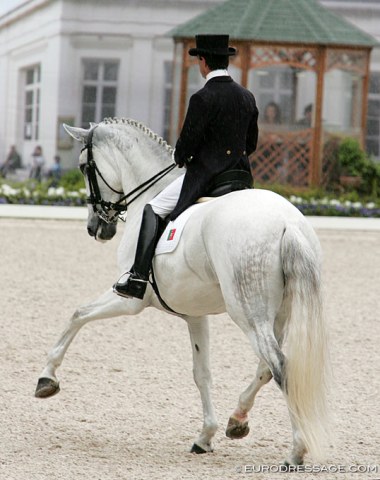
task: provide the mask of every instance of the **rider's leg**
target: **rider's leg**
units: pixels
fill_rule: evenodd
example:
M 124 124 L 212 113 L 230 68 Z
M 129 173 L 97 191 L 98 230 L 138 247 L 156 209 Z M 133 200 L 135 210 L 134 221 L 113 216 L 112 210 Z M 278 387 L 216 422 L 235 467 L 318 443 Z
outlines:
M 174 208 L 177 203 L 183 181 L 184 175 L 174 181 L 150 202 L 144 208 L 134 263 L 127 281 L 123 283 L 116 283 L 113 287 L 114 292 L 123 297 L 133 297 L 143 299 L 146 290 L 149 274 L 157 240 L 158 239 L 160 218 L 165 218 Z
M 128 297 L 143 298 L 146 290 L 152 260 L 154 253 L 156 241 L 159 229 L 159 218 L 154 212 L 151 205 L 147 204 L 144 208 L 140 230 L 136 251 L 135 260 L 128 279 L 123 283 L 116 283 L 113 287 L 114 292 L 121 296 Z
M 149 202 L 153 209 L 153 211 L 163 219 L 167 217 L 174 209 L 177 204 L 178 200 L 181 190 L 185 175 L 183 174 L 171 183 Z

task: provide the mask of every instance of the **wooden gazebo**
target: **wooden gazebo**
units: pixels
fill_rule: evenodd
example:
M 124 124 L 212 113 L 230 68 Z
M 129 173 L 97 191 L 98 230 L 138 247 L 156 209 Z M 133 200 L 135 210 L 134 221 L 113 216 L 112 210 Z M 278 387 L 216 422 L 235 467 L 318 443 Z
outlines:
M 259 120 L 260 134 L 258 148 L 250 160 L 255 179 L 260 182 L 279 182 L 297 185 L 318 185 L 326 182 L 332 168 L 330 150 L 340 138 L 347 136 L 357 137 L 364 146 L 366 125 L 369 66 L 371 48 L 377 44 L 376 40 L 322 6 L 315 0 L 227 0 L 170 32 L 175 42 L 175 68 L 172 109 L 171 141 L 175 141 L 184 119 L 190 95 L 201 86 L 196 60 L 188 55 L 189 48 L 193 47 L 195 35 L 201 33 L 217 34 L 228 33 L 230 37 L 230 44 L 237 48 L 239 54 L 231 61 L 229 70 L 233 78 L 255 94 L 260 112 Z M 269 115 L 270 105 L 282 113 L 275 118 Z

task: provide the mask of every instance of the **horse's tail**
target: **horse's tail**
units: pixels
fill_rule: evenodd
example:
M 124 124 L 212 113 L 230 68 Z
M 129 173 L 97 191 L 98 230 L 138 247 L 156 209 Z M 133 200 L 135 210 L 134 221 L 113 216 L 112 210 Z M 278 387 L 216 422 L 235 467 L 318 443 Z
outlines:
M 281 245 L 282 264 L 285 282 L 285 295 L 284 300 L 288 308 L 288 316 L 285 328 L 286 358 L 285 379 L 285 393 L 290 411 L 298 431 L 301 436 L 310 455 L 316 460 L 323 460 L 325 448 L 328 444 L 328 429 L 327 384 L 328 352 L 323 310 L 321 286 L 321 271 L 319 247 L 313 247 L 310 242 L 296 225 L 288 225 L 284 233 Z

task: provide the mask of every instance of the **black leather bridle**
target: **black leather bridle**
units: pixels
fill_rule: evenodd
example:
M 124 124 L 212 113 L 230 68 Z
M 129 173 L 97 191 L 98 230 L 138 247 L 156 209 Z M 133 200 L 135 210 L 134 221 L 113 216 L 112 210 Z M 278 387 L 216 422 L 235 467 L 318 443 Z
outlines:
M 98 168 L 93 157 L 93 137 L 96 126 L 89 131 L 86 144 L 81 152 L 87 150 L 87 162 L 79 166 L 82 172 L 87 177 L 90 194 L 86 199 L 88 204 L 92 205 L 93 211 L 103 220 L 107 223 L 116 223 L 118 219 L 124 220 L 121 216 L 126 212 L 130 204 L 167 174 L 176 167 L 175 162 L 156 174 L 125 195 L 123 191 L 116 190 L 107 182 Z M 105 201 L 101 195 L 98 183 L 98 175 L 108 188 L 121 196 L 117 202 Z

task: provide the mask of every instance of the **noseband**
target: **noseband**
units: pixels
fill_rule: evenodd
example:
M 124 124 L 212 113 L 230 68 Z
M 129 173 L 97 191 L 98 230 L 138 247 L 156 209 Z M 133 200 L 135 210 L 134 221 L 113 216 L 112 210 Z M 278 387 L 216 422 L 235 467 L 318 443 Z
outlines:
M 93 136 L 96 126 L 90 130 L 85 147 L 81 151 L 87 150 L 87 162 L 80 166 L 82 173 L 87 177 L 90 193 L 86 200 L 88 204 L 92 205 L 93 210 L 101 219 L 107 223 L 117 223 L 118 219 L 124 220 L 122 216 L 127 210 L 129 205 L 167 174 L 176 167 L 175 162 L 159 172 L 125 195 L 123 191 L 115 190 L 105 179 L 97 166 L 93 156 Z M 98 175 L 108 188 L 113 192 L 118 194 L 122 197 L 116 202 L 105 201 L 101 195 L 98 183 Z

